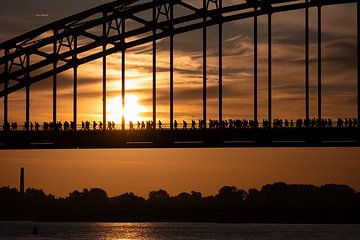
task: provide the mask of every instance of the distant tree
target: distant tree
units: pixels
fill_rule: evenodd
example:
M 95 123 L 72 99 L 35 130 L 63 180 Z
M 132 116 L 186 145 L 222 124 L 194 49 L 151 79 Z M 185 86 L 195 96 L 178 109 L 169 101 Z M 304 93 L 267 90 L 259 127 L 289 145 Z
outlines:
M 159 205 L 168 204 L 170 199 L 170 195 L 168 194 L 166 190 L 163 190 L 162 189 L 155 191 L 151 191 L 149 194 L 148 202 L 151 204 Z
M 53 195 L 46 195 L 42 189 L 41 189 L 27 188 L 24 195 L 24 200 L 28 203 L 37 203 L 37 204 L 46 202 L 50 202 L 56 199 L 55 198 Z
M 102 189 L 98 188 L 93 188 L 91 189 L 90 189 L 88 197 L 90 201 L 95 202 L 102 202 L 107 200 L 108 199 L 106 191 Z
M 166 192 L 168 191 L 164 190 L 161 189 L 156 191 L 151 191 L 149 194 L 149 200 L 160 200 L 169 199 L 170 197 L 170 195 Z
M 0 200 L 1 206 L 5 206 L 2 204 L 13 204 L 18 201 L 21 197 L 19 191 L 15 188 L 11 188 L 8 186 L 6 187 L 1 187 L 0 190 Z
M 223 186 L 219 191 L 217 196 L 216 194 L 216 199 L 219 201 L 226 203 L 237 203 L 241 202 L 245 199 L 247 194 L 246 191 L 239 189 L 238 189 L 234 186 Z
M 71 193 L 69 193 L 69 197 L 66 199 L 74 202 L 76 202 L 81 201 L 82 199 L 82 194 L 77 190 L 75 190 Z
M 203 199 L 202 198 L 202 194 L 199 192 L 191 191 L 191 193 L 184 192 L 179 194 L 175 197 L 176 204 L 179 205 L 183 205 L 187 206 L 192 205 L 199 205 L 201 204 Z
M 136 196 L 134 193 L 130 192 L 131 193 L 127 193 L 117 196 L 113 197 L 112 199 L 116 204 L 117 205 L 123 208 L 128 208 L 143 207 L 145 204 L 145 199 L 142 197 Z

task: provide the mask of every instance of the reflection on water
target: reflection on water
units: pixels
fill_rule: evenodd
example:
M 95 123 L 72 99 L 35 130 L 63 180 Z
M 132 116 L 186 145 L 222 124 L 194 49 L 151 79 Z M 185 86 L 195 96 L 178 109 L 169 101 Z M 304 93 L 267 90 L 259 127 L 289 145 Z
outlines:
M 210 240 L 214 239 L 237 240 L 323 240 L 356 240 L 360 239 L 360 225 L 298 225 L 276 224 L 227 224 L 205 223 L 35 223 L 39 230 L 40 235 L 36 236 L 32 236 L 31 234 L 34 223 L 30 222 L 0 222 L 0 239 L 78 239 L 125 240 L 129 239 L 154 240 L 178 240 L 182 239 L 187 240 Z

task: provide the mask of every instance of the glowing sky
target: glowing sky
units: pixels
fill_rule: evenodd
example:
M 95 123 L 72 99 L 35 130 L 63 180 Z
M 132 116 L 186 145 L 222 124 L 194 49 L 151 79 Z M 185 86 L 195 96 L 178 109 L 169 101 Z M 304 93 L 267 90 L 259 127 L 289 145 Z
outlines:
M 95 186 L 105 188 L 111 195 L 129 191 L 144 195 L 150 190 L 164 188 L 175 194 L 181 191 L 197 190 L 207 194 L 215 193 L 224 184 L 236 185 L 245 189 L 276 181 L 285 181 L 289 183 L 304 183 L 323 184 L 331 182 L 348 184 L 360 191 L 359 163 L 360 150 L 351 148 L 343 149 L 234 149 L 128 150 L 0 151 L 0 186 L 8 185 L 18 187 L 19 166 L 26 166 L 27 186 L 34 186 L 63 197 L 71 190 Z M 354 4 L 323 8 L 323 117 L 356 117 L 356 9 Z M 278 118 L 293 118 L 304 117 L 304 11 L 301 10 L 273 15 L 273 117 Z M 253 104 L 253 40 L 252 19 L 224 24 L 224 118 L 252 118 Z M 202 30 L 175 36 L 175 118 L 179 120 L 202 117 Z M 64 0 L 60 1 L 38 0 L 0 0 L 0 42 L 53 21 L 108 1 L 102 0 Z M 145 45 L 128 51 L 126 59 L 126 81 L 128 102 L 139 105 L 136 114 L 142 119 L 150 119 L 152 115 L 152 78 L 151 45 Z M 100 120 L 102 112 L 101 59 L 79 67 L 78 120 Z M 169 66 L 168 39 L 158 40 L 158 79 L 157 102 L 158 116 L 164 123 L 168 123 L 169 95 Z M 114 54 L 108 57 L 108 117 L 119 123 L 121 111 L 121 70 L 121 54 Z M 208 118 L 217 118 L 217 26 L 208 28 Z M 31 120 L 40 122 L 52 120 L 52 83 L 50 79 L 31 86 Z M 267 26 L 266 17 L 259 17 L 259 119 L 267 117 Z M 72 71 L 58 75 L 58 120 L 72 120 Z M 311 49 L 311 117 L 316 116 L 317 50 L 317 21 L 316 9 L 311 9 L 310 16 L 312 25 L 310 31 Z M 23 90 L 11 95 L 9 99 L 9 121 L 23 122 L 25 117 L 25 95 Z M 225 5 L 239 1 L 223 1 Z M 4 107 L 0 104 L 1 114 Z M 0 122 L 4 119 L 0 113 Z
M 335 118 L 340 117 L 355 117 L 356 113 L 356 40 L 356 9 L 354 4 L 324 7 L 322 12 L 323 18 L 322 33 L 323 53 L 323 116 Z M 304 90 L 304 10 L 273 14 L 273 118 L 304 118 Z M 223 90 L 224 100 L 224 118 L 253 118 L 253 19 L 248 19 L 224 24 Z M 202 29 L 175 36 L 175 84 L 174 88 L 175 118 L 179 120 L 201 119 L 202 114 Z M 26 1 L 16 0 L 12 1 L 4 0 L 0 11 L 0 42 L 42 25 L 107 1 L 50 1 L 38 0 Z M 128 51 L 126 57 L 126 92 L 133 101 L 136 95 L 138 109 L 136 114 L 131 114 L 132 120 L 152 119 L 152 49 L 150 43 Z M 79 67 L 78 112 L 78 120 L 100 120 L 102 115 L 102 61 L 100 59 Z M 169 120 L 169 39 L 162 39 L 157 42 L 158 59 L 157 64 L 157 117 L 167 124 Z M 217 25 L 208 29 L 208 64 L 207 68 L 208 78 L 208 118 L 218 118 L 218 74 Z M 121 59 L 121 54 L 114 54 L 108 57 L 108 86 L 107 90 L 108 104 L 107 112 L 110 117 L 120 123 L 121 117 L 118 111 L 121 107 Z M 259 55 L 259 119 L 267 117 L 267 16 L 261 16 L 259 20 L 258 31 Z M 52 88 L 51 79 L 32 85 L 31 90 L 31 121 L 50 121 L 52 117 Z M 315 117 L 317 113 L 317 20 L 316 9 L 310 9 L 311 28 L 310 33 L 310 76 L 311 116 Z M 58 119 L 63 121 L 72 119 L 72 70 L 58 75 Z M 24 122 L 25 96 L 24 90 L 10 95 L 9 116 L 10 121 Z M 224 1 L 224 6 L 240 1 Z M 179 6 L 175 11 L 175 16 L 183 11 Z M 189 1 L 199 5 L 203 1 Z
M 26 188 L 30 186 L 43 189 L 59 196 L 66 196 L 71 190 L 95 187 L 106 189 L 110 196 L 130 191 L 143 196 L 147 196 L 148 192 L 155 189 L 166 189 L 172 194 L 194 190 L 202 192 L 206 195 L 216 193 L 223 185 L 234 185 L 243 189 L 258 188 L 265 184 L 277 181 L 284 181 L 288 183 L 316 184 L 337 183 L 348 184 L 358 191 L 360 190 L 360 177 L 358 173 L 360 168 L 360 148 L 342 148 L 326 149 L 313 148 L 307 149 L 249 148 L 235 149 L 136 149 L 86 150 L 14 151 L 2 151 L 0 157 L 0 186 L 8 185 L 19 188 L 19 181 L 20 167 L 24 165 L 25 169 Z

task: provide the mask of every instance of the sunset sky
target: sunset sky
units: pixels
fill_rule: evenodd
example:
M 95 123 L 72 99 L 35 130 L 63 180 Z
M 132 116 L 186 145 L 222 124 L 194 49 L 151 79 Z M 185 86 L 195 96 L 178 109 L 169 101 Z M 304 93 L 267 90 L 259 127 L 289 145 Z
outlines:
M 275 181 L 322 184 L 330 182 L 347 183 L 360 191 L 360 178 L 356 170 L 360 169 L 360 161 L 355 161 L 360 155 L 359 149 L 216 149 L 208 150 L 191 149 L 187 150 L 162 150 L 24 151 L 0 151 L 0 186 L 6 185 L 17 186 L 19 166 L 27 166 L 29 184 L 63 196 L 69 191 L 77 188 L 97 186 L 106 188 L 110 194 L 131 191 L 145 195 L 147 191 L 158 188 L 165 188 L 173 192 L 196 190 L 209 194 L 215 192 L 221 185 L 230 184 L 245 188 L 256 187 Z M 323 7 L 322 41 L 323 45 L 323 117 L 356 117 L 356 4 Z M 304 10 L 273 14 L 273 118 L 302 119 L 305 115 L 304 86 Z M 224 49 L 223 65 L 224 80 L 224 118 L 253 118 L 253 19 L 248 19 L 224 24 Z M 202 115 L 202 30 L 199 30 L 175 36 L 175 84 L 174 89 L 175 119 L 182 120 L 200 119 Z M 37 0 L 2 0 L 0 6 L 0 42 L 51 22 L 109 1 L 93 0 L 65 0 L 59 1 Z M 128 51 L 126 57 L 126 81 L 127 107 L 126 120 L 150 120 L 152 116 L 152 45 L 148 44 Z M 100 121 L 102 117 L 102 61 L 100 59 L 79 67 L 78 120 Z M 157 64 L 157 100 L 158 118 L 165 123 L 169 123 L 169 39 L 162 39 L 157 42 L 158 59 Z M 208 118 L 218 118 L 218 52 L 217 25 L 208 29 Z M 121 121 L 121 54 L 114 54 L 107 57 L 108 80 L 107 103 L 108 119 L 117 122 Z M 258 24 L 259 62 L 259 119 L 267 118 L 267 16 L 261 16 Z M 50 121 L 52 117 L 52 80 L 48 79 L 31 86 L 31 121 Z M 317 117 L 317 9 L 311 9 L 310 49 L 311 117 Z M 72 70 L 58 75 L 58 119 L 72 121 Z M 9 121 L 25 122 L 25 90 L 9 95 Z M 224 6 L 240 1 L 224 0 Z M 182 13 L 182 9 L 176 7 L 174 15 Z M 202 1 L 186 1 L 200 5 Z M 3 104 L 0 104 L 0 113 L 3 113 Z M 4 115 L 0 114 L 1 123 Z

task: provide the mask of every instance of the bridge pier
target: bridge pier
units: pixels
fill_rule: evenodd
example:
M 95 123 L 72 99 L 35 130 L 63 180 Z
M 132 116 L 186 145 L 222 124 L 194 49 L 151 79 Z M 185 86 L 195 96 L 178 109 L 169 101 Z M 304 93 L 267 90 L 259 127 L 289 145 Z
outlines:
M 321 31 L 321 4 L 322 3 L 318 2 L 318 8 L 317 6 L 318 12 L 318 118 L 319 124 L 320 124 L 322 117 L 322 64 L 322 59 L 321 53 L 322 55 L 321 48 L 322 48 L 321 43 L 322 34 Z
M 309 0 L 306 0 L 305 15 L 305 115 L 306 119 L 310 119 L 309 102 L 309 97 L 310 99 L 309 92 L 309 10 L 308 3 L 309 5 Z

